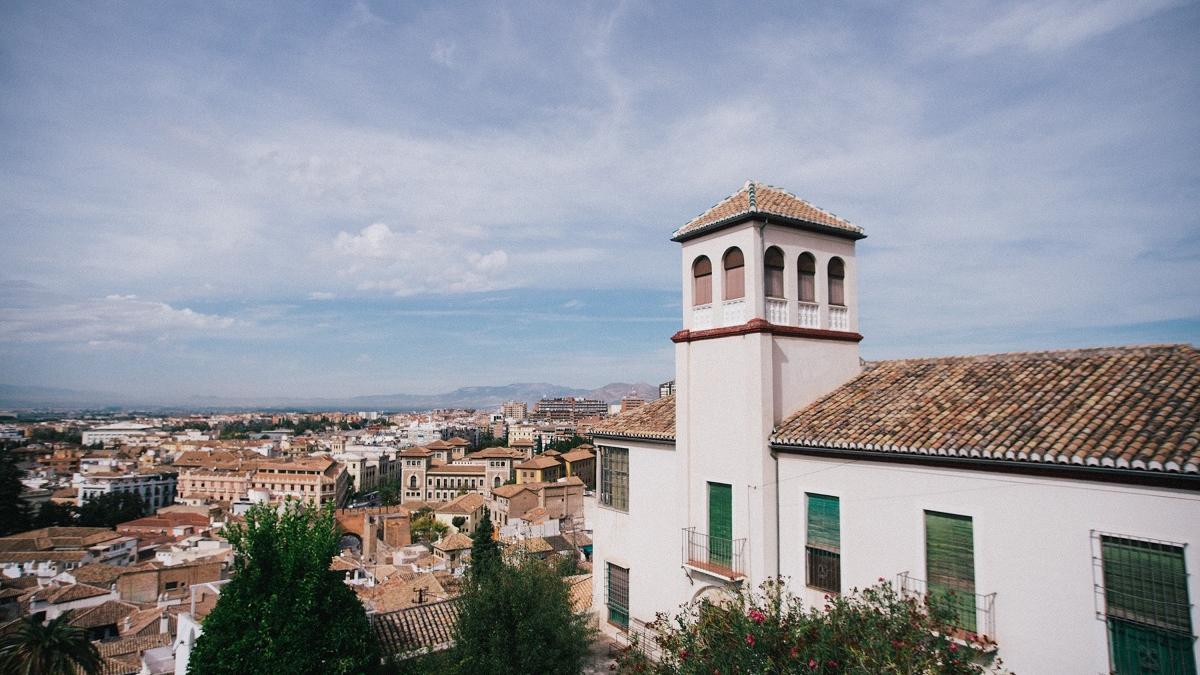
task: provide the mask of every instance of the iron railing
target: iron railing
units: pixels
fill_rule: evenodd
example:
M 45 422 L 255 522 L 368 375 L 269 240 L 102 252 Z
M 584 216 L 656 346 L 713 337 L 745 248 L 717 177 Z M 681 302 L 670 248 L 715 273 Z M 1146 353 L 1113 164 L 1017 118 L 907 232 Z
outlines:
M 996 641 L 994 613 L 996 593 L 980 594 L 964 591 L 947 591 L 934 590 L 939 603 L 950 608 L 954 614 L 952 621 L 953 627 L 963 632 L 963 638 L 971 641 L 969 633 L 985 638 L 992 642 Z M 897 587 L 901 595 L 907 597 L 928 598 L 930 594 L 927 582 L 910 576 L 908 572 L 902 572 L 897 577 Z
M 840 553 L 817 548 L 810 546 L 806 546 L 806 582 L 808 586 L 833 593 L 841 593 L 840 560 Z
M 683 560 L 688 566 L 731 579 L 746 577 L 746 539 L 733 539 L 714 536 L 697 532 L 695 527 L 683 529 Z
M 658 634 L 656 630 L 640 620 L 631 618 L 626 629 L 616 636 L 617 642 L 628 648 L 636 650 L 654 662 L 660 661 L 662 654 L 661 648 L 656 639 Z

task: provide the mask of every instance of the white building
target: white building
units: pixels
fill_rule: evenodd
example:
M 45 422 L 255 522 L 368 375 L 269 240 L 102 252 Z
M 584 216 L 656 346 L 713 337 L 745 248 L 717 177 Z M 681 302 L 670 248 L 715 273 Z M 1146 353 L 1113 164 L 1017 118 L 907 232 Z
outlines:
M 890 579 L 910 594 L 956 592 L 959 630 L 994 637 L 1006 666 L 1016 672 L 1059 673 L 1137 672 L 1146 663 L 1160 664 L 1161 672 L 1195 672 L 1200 560 L 1200 356 L 1191 345 L 1139 347 L 860 363 L 855 243 L 864 236 L 859 228 L 773 187 L 752 183 L 675 232 L 682 247 L 683 329 L 675 335 L 677 393 L 603 423 L 593 431 L 601 460 L 595 535 L 596 602 L 605 630 L 621 632 L 690 601 L 781 575 L 809 606 L 832 594 Z
M 177 472 L 168 470 L 147 470 L 136 472 L 100 471 L 76 475 L 75 483 L 79 489 L 77 500 L 79 506 L 102 494 L 117 492 L 128 492 L 138 494 L 147 506 L 149 512 L 154 512 L 159 508 L 173 504 L 175 499 L 177 483 Z
M 92 445 L 97 443 L 106 444 L 117 442 L 128 444 L 133 443 L 159 430 L 154 426 L 127 422 L 118 422 L 112 424 L 95 427 L 82 432 L 82 444 L 86 446 Z

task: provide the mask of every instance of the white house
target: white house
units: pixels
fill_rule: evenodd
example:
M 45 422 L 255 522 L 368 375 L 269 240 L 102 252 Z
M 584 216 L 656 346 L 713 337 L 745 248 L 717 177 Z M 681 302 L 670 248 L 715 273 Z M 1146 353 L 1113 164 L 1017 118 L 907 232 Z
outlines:
M 1188 345 L 1093 349 L 862 363 L 859 356 L 856 244 L 863 230 L 776 188 L 753 182 L 674 232 L 682 247 L 683 327 L 675 336 L 677 393 L 606 421 L 593 430 L 601 467 L 594 538 L 595 605 L 608 632 L 629 631 L 687 602 L 782 574 L 806 604 L 887 578 L 913 594 L 955 592 L 958 629 L 995 638 L 1006 666 L 1019 673 L 1195 672 L 1200 526 L 1200 353 Z
M 129 422 L 117 422 L 107 425 L 99 426 L 82 432 L 81 441 L 83 445 L 88 446 L 98 443 L 109 444 L 114 442 L 131 443 L 141 439 L 159 429 L 153 426 Z

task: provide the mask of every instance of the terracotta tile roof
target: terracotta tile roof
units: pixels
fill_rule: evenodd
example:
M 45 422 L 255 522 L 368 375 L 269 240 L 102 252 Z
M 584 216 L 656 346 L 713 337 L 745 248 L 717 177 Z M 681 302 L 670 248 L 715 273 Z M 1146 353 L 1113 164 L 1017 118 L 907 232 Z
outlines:
M 826 230 L 840 231 L 855 238 L 864 237 L 862 229 L 835 215 L 819 208 L 782 189 L 754 181 L 747 181 L 739 190 L 676 230 L 672 240 L 679 241 L 757 216 L 775 216 Z
M 454 628 L 460 612 L 460 599 L 451 599 L 393 612 L 370 615 L 371 624 L 385 655 L 405 654 L 420 649 L 436 650 L 449 646 L 453 639 Z
M 130 568 L 99 563 L 91 563 L 70 571 L 71 576 L 79 583 L 103 586 L 107 587 L 116 582 L 121 575 Z
M 452 437 L 445 442 L 449 445 L 459 447 L 466 447 L 470 445 L 470 442 L 460 437 Z
M 110 590 L 82 583 L 76 583 L 59 586 L 47 586 L 35 595 L 34 599 L 43 601 L 53 604 L 65 603 L 95 597 L 108 595 Z
M 516 465 L 515 469 L 535 470 L 549 468 L 562 465 L 556 458 L 542 455 Z
M 117 625 L 123 622 L 124 618 L 137 612 L 139 608 L 133 604 L 116 600 L 108 600 L 101 604 L 91 607 L 74 611 L 68 621 L 71 625 L 81 628 L 93 628 L 110 625 Z
M 495 488 L 492 491 L 492 495 L 510 499 L 528 488 L 530 484 L 506 484 Z
M 562 455 L 561 455 L 560 459 L 568 462 L 578 462 L 596 457 L 591 450 L 578 448 Z
M 469 514 L 473 513 L 483 507 L 485 503 L 485 499 L 481 494 L 473 492 L 469 492 L 453 499 L 436 510 L 440 513 L 448 513 Z
M 473 543 L 470 537 L 459 532 L 455 532 L 447 535 L 434 544 L 434 548 L 439 550 L 446 551 L 469 549 L 472 547 Z
M 772 437 L 773 444 L 892 453 L 911 453 L 1200 474 L 1200 352 L 1188 345 L 1142 346 L 890 361 L 872 364 L 858 377 L 783 421 Z
M 566 577 L 564 579 L 568 586 L 569 590 L 569 595 L 573 610 L 577 613 L 582 613 L 591 609 L 592 603 L 592 595 L 593 591 L 591 574 L 583 574 Z
M 447 592 L 436 576 L 430 573 L 423 573 L 407 578 L 395 574 L 387 580 L 372 587 L 361 586 L 354 589 L 360 600 L 371 612 L 390 612 L 417 606 L 418 591 L 424 591 L 424 602 L 428 603 L 446 599 Z
M 508 459 L 512 459 L 515 457 L 523 457 L 523 453 L 516 453 L 505 448 L 497 447 L 490 447 L 465 455 L 471 459 L 489 458 Z
M 405 450 L 398 454 L 402 457 L 410 457 L 417 458 L 430 456 L 432 453 L 424 447 L 414 447 Z
M 609 436 L 671 440 L 675 439 L 675 395 L 663 397 L 647 404 L 613 417 L 608 418 L 593 427 L 592 432 L 593 436 Z

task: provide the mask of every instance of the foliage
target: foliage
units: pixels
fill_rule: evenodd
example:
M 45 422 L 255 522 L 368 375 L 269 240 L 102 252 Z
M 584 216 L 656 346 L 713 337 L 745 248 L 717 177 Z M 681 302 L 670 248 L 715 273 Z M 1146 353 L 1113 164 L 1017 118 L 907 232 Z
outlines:
M 16 458 L 10 450 L 0 450 L 0 537 L 15 533 L 29 530 L 29 519 L 28 508 L 21 496 L 24 488 L 21 479 L 25 472 L 17 465 Z
M 402 484 L 399 480 L 393 479 L 382 483 L 378 489 L 378 493 L 381 505 L 390 506 L 400 504 L 402 500 Z
M 437 540 L 448 531 L 449 526 L 437 519 L 432 515 L 425 515 L 412 520 L 410 529 L 413 538 L 429 542 Z
M 452 524 L 455 529 L 460 530 L 465 525 L 468 520 L 466 516 L 457 516 L 452 518 Z
M 513 565 L 488 566 L 486 574 L 470 574 L 463 591 L 460 615 L 456 628 L 453 655 L 460 673 L 523 674 L 528 673 L 557 674 L 579 673 L 589 647 L 591 632 L 584 617 L 572 611 L 567 585 L 548 564 L 530 556 Z
M 544 451 L 553 450 L 561 453 L 565 453 L 580 445 L 588 442 L 587 439 L 574 434 L 571 438 L 554 441 L 541 450 Z
M 100 527 L 111 528 L 120 523 L 126 522 L 143 517 L 147 510 L 146 505 L 140 495 L 130 492 L 111 492 L 98 495 L 83 503 L 78 509 L 78 525 L 85 527 Z
M 483 449 L 491 447 L 504 447 L 506 444 L 506 439 L 503 437 L 494 437 L 490 430 L 480 436 L 476 449 Z
M 33 519 L 32 528 L 38 528 L 56 526 L 77 526 L 77 512 L 75 506 L 51 502 L 47 502 L 41 505 Z
M 802 673 L 816 675 L 839 673 L 934 673 L 952 675 L 987 672 L 987 641 L 984 637 L 962 633 L 963 641 L 950 638 L 957 633 L 947 625 L 954 613 L 947 607 L 900 596 L 890 583 L 880 580 L 879 585 L 835 597 L 827 596 L 825 607 L 805 610 L 780 580 L 765 581 L 756 592 L 741 592 L 723 605 L 703 601 L 686 607 L 672 619 L 660 614 L 653 626 L 657 631 L 655 641 L 663 656 L 654 664 L 636 650 L 630 650 L 621 658 L 619 671 L 670 674 L 742 672 Z
M 331 509 L 289 500 L 281 507 L 257 504 L 247 513 L 245 523 L 228 525 L 223 532 L 235 550 L 232 581 L 225 585 L 190 658 L 189 674 L 278 672 L 295 673 L 355 673 L 373 671 L 379 664 L 379 650 L 363 609 L 353 591 L 344 584 L 342 575 L 329 569 L 331 559 L 337 552 L 338 532 Z
M 485 508 L 481 520 L 477 523 L 475 531 L 472 535 L 471 568 L 472 574 L 478 577 L 486 575 L 501 563 L 501 556 L 499 544 L 494 537 L 494 528 L 490 516 L 490 509 Z
M 79 445 L 82 441 L 82 433 L 80 429 L 76 427 L 67 427 L 62 431 L 49 427 L 36 427 L 31 432 L 30 436 L 31 440 L 39 442 L 62 443 L 69 443 Z
M 69 622 L 70 611 L 42 624 L 40 615 L 27 617 L 20 621 L 16 629 L 0 638 L 0 673 L 39 675 L 74 675 L 80 671 L 90 674 L 100 672 L 102 661 L 96 647 L 88 638 L 85 630 L 71 626 Z
M 574 576 L 582 573 L 579 563 L 578 555 L 574 553 L 557 556 L 555 563 L 556 572 L 561 576 Z

